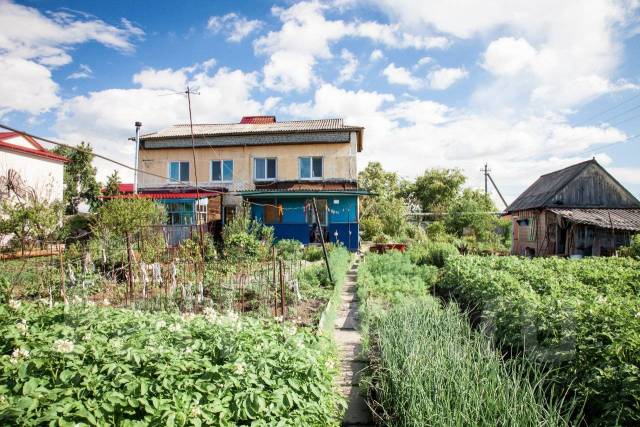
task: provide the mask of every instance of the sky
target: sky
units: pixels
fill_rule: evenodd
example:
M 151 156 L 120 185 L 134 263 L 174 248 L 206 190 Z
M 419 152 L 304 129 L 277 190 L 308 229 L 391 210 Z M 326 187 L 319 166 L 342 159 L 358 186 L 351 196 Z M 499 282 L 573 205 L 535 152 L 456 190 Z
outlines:
M 587 0 L 486 0 L 447 0 L 209 1 L 36 1 L 0 2 L 0 123 L 71 144 L 89 141 L 95 151 L 133 165 L 135 148 L 128 138 L 134 135 L 134 121 L 142 121 L 144 134 L 189 120 L 184 90 L 188 84 L 199 92 L 192 100 L 195 123 L 238 122 L 243 115 L 273 114 L 280 120 L 342 117 L 348 125 L 365 126 L 364 149 L 357 161 L 361 170 L 372 160 L 408 179 L 432 167 L 463 169 L 470 187 L 483 187 L 482 167 L 487 162 L 495 181 L 509 203 L 540 175 L 594 157 L 640 199 L 640 123 L 640 0 Z M 117 168 L 126 183 L 132 179 L 131 172 L 96 160 L 100 180 Z

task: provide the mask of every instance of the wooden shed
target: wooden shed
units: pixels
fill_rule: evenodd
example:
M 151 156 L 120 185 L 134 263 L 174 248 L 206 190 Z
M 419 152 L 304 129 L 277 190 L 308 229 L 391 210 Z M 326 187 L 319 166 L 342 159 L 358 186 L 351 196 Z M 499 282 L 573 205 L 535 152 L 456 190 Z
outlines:
M 614 254 L 616 249 L 621 246 L 628 245 L 633 234 L 640 232 L 640 202 L 594 159 L 541 176 L 514 201 L 507 209 L 513 225 L 512 254 L 527 256 L 547 256 L 551 255 L 570 256 L 605 256 Z

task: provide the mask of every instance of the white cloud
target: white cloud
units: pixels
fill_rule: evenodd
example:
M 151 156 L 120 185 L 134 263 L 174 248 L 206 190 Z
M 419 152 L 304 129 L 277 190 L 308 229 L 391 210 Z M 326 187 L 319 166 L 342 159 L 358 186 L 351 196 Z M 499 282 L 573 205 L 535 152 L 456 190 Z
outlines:
M 495 76 L 495 81 L 489 83 L 474 95 L 476 103 L 528 110 L 530 100 L 535 107 L 545 110 L 563 111 L 578 106 L 603 94 L 629 87 L 611 81 L 611 77 L 622 60 L 623 46 L 626 26 L 633 26 L 640 2 L 619 0 L 567 1 L 542 0 L 534 2 L 523 0 L 500 0 L 489 2 L 464 0 L 453 3 L 445 0 L 420 1 L 416 0 L 372 0 L 406 31 L 429 28 L 447 36 L 469 39 L 473 38 L 493 40 L 488 46 L 483 56 L 482 65 Z
M 272 31 L 254 41 L 254 50 L 258 54 L 270 57 L 263 70 L 266 88 L 283 92 L 294 91 L 305 91 L 314 83 L 319 81 L 313 70 L 318 60 L 328 59 L 332 57 L 331 44 L 346 37 L 354 37 L 365 38 L 388 47 L 400 49 L 409 48 L 420 49 L 443 48 L 449 45 L 448 39 L 441 36 L 418 35 L 401 31 L 398 25 L 382 24 L 373 21 L 361 22 L 346 22 L 342 20 L 329 20 L 323 14 L 330 6 L 317 1 L 298 2 L 286 9 L 278 7 L 272 8 L 272 12 L 281 20 L 283 26 L 277 31 Z
M 36 9 L 8 2 L 0 2 L 0 59 L 4 65 L 0 71 L 3 98 L 0 107 L 1 112 L 22 111 L 31 114 L 38 114 L 48 111 L 58 105 L 60 99 L 57 94 L 58 86 L 52 79 L 50 69 L 68 64 L 73 61 L 69 51 L 76 45 L 92 41 L 123 52 L 132 52 L 134 48 L 133 41 L 142 37 L 144 32 L 127 20 L 122 19 L 119 27 L 108 24 L 98 19 L 73 12 L 61 12 L 44 15 Z
M 297 117 L 344 117 L 347 123 L 365 126 L 364 152 L 359 156 L 359 168 L 364 168 L 369 160 L 381 161 L 385 167 L 407 177 L 414 177 L 431 167 L 460 167 L 468 175 L 470 186 L 481 186 L 482 177 L 478 170 L 486 161 L 492 168 L 495 179 L 508 200 L 512 200 L 528 185 L 540 175 L 599 154 L 599 147 L 625 139 L 625 134 L 616 128 L 588 126 L 577 127 L 568 125 L 562 118 L 529 116 L 515 119 L 508 119 L 451 108 L 440 103 L 426 100 L 397 101 L 391 94 L 375 92 L 342 90 L 327 83 L 316 90 L 313 101 L 291 105 L 283 110 Z
M 83 79 L 92 78 L 93 76 L 93 72 L 91 68 L 87 65 L 86 64 L 82 64 L 79 66 L 79 70 L 67 76 L 67 79 Z
M 249 20 L 246 18 L 235 13 L 229 13 L 222 16 L 214 16 L 210 17 L 207 24 L 207 28 L 213 32 L 216 33 L 224 32 L 227 36 L 227 40 L 233 42 L 240 42 L 251 33 L 260 29 L 263 25 L 262 21 L 258 20 Z
M 371 52 L 370 57 L 370 61 L 377 61 L 383 58 L 384 56 L 383 52 L 379 49 L 375 49 Z
M 147 68 L 135 74 L 132 79 L 134 83 L 139 84 L 143 89 L 158 90 L 166 90 L 179 91 L 186 90 L 189 68 L 182 68 L 177 70 L 169 69 L 159 69 Z
M 51 73 L 46 67 L 35 62 L 13 57 L 0 57 L 0 91 L 3 95 L 0 99 L 0 117 L 4 114 L 11 111 L 23 111 L 33 115 L 45 112 L 59 104 L 60 100 L 57 94 L 59 86 L 52 80 Z
M 392 84 L 396 84 L 403 85 L 407 86 L 412 89 L 416 89 L 420 88 L 424 84 L 421 80 L 413 76 L 410 71 L 405 68 L 400 66 L 396 66 L 394 63 L 390 63 L 383 71 L 382 74 L 386 77 L 388 82 Z
M 538 53 L 524 38 L 503 37 L 490 43 L 484 54 L 483 67 L 487 70 L 496 75 L 512 76 L 527 68 L 532 67 L 537 57 Z
M 341 54 L 341 58 L 344 62 L 344 66 L 340 69 L 340 73 L 338 79 L 338 83 L 343 83 L 353 79 L 358 66 L 358 61 L 356 57 L 352 53 L 346 49 L 342 49 Z
M 141 87 L 132 89 L 109 89 L 95 92 L 65 100 L 58 111 L 54 128 L 55 132 L 60 139 L 70 142 L 89 141 L 97 152 L 106 153 L 116 159 L 129 164 L 133 164 L 133 146 L 126 139 L 134 134 L 134 121 L 142 121 L 144 132 L 152 132 L 176 123 L 188 123 L 188 113 L 186 99 L 183 95 L 167 95 L 162 79 L 156 77 L 166 74 L 169 82 L 174 81 L 176 73 L 186 75 L 186 83 L 198 88 L 200 95 L 192 96 L 192 106 L 194 122 L 238 122 L 242 115 L 259 114 L 265 109 L 272 108 L 279 102 L 274 98 L 268 99 L 264 105 L 252 98 L 252 91 L 258 86 L 257 74 L 221 68 L 212 74 L 205 70 L 204 64 L 198 64 L 193 67 L 176 71 L 146 69 L 142 78 L 140 73 L 136 74 Z M 103 179 L 114 169 L 114 165 L 101 161 L 97 163 L 99 178 Z M 130 171 L 118 168 L 124 180 L 132 179 Z
M 418 68 L 425 65 L 429 64 L 433 62 L 433 60 L 431 57 L 427 56 L 426 56 L 419 59 L 414 66 L 414 68 Z
M 468 72 L 463 68 L 438 68 L 440 69 L 433 70 L 428 73 L 427 78 L 428 87 L 435 90 L 445 90 L 459 80 L 468 76 Z

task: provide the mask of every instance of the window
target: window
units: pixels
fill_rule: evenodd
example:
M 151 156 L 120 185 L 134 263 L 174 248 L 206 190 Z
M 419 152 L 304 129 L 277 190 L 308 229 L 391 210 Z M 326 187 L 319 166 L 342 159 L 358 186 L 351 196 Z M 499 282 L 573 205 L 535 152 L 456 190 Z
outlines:
M 318 179 L 323 177 L 323 157 L 301 157 L 299 160 L 299 174 L 301 179 Z
M 208 199 L 202 199 L 196 202 L 196 223 L 199 224 L 205 224 L 207 223 L 208 211 Z
M 194 206 L 192 202 L 173 202 L 169 203 L 166 203 L 165 206 L 167 212 L 170 225 L 189 225 L 193 224 L 194 216 Z
M 316 204 L 318 212 L 319 222 L 321 226 L 327 226 L 327 213 L 328 205 L 326 199 L 316 199 Z M 313 200 L 309 199 L 305 203 L 305 208 L 306 218 L 307 224 L 312 225 L 316 223 L 316 220 L 313 207 Z
M 233 182 L 233 160 L 212 160 L 211 163 L 211 181 L 216 182 Z
M 276 180 L 276 158 L 254 158 L 254 176 L 255 180 Z
M 174 161 L 169 163 L 169 175 L 172 182 L 189 182 L 189 162 Z

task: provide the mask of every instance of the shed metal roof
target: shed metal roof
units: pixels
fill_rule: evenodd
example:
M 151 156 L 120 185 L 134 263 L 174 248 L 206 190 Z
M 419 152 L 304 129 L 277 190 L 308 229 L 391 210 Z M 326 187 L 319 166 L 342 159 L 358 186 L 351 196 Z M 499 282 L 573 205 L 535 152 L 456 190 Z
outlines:
M 517 198 L 507 207 L 506 211 L 510 212 L 544 207 L 550 199 L 578 175 L 585 168 L 590 164 L 597 163 L 595 160 L 589 160 L 584 162 L 578 163 L 560 170 L 546 174 L 541 176 Z
M 640 231 L 640 209 L 583 209 L 579 208 L 569 209 L 558 209 L 552 208 L 550 211 L 559 215 L 571 222 L 595 226 L 601 228 L 613 229 L 617 230 Z

